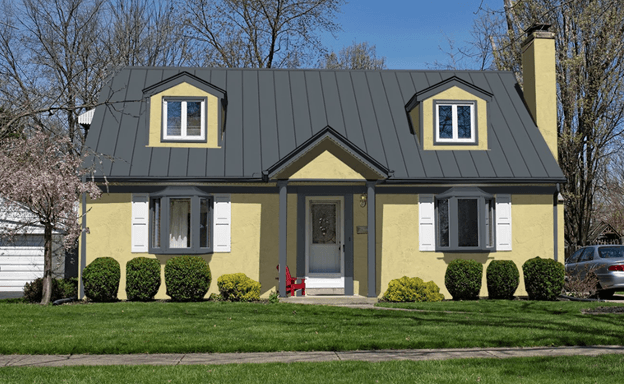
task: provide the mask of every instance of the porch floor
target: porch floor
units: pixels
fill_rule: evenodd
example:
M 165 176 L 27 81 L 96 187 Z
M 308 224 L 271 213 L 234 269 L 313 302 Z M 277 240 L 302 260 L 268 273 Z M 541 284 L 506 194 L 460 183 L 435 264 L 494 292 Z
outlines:
M 325 305 L 338 306 L 364 306 L 371 307 L 379 301 L 376 297 L 372 298 L 356 295 L 352 296 L 336 295 L 307 295 L 305 296 L 291 296 L 284 298 L 280 298 L 280 302 L 284 303 L 301 304 Z

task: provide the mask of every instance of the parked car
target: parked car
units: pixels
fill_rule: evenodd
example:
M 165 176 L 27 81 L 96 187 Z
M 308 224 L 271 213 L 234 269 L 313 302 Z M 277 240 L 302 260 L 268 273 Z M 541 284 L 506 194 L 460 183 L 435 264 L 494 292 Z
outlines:
M 594 245 L 582 248 L 577 251 L 565 261 L 566 273 L 574 277 L 584 278 L 587 273 L 594 273 L 598 279 L 598 296 L 601 298 L 611 298 L 617 290 L 624 290 L 624 245 Z

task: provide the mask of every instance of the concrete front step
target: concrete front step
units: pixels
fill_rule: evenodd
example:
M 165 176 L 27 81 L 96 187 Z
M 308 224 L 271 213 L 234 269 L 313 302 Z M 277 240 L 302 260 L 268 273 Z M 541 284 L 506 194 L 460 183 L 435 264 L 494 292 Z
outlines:
M 284 303 L 303 304 L 326 305 L 346 306 L 355 305 L 368 305 L 372 306 L 379 301 L 376 297 L 371 298 L 357 295 L 352 296 L 334 295 L 307 295 L 305 296 L 299 296 L 280 298 L 280 302 Z

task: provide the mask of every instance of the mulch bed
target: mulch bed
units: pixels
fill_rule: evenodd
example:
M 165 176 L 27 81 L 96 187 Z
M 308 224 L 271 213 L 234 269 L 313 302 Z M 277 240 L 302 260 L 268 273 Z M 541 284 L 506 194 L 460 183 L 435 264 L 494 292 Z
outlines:
M 624 306 L 605 306 L 603 307 L 598 307 L 588 310 L 583 311 L 583 314 L 624 314 Z

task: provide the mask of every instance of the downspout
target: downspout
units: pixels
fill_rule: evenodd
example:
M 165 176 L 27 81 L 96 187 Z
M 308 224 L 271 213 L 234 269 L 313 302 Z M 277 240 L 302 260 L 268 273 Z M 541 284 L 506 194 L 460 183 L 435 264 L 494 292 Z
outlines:
M 555 191 L 553 195 L 553 230 L 554 260 L 558 262 L 558 198 L 560 191 L 560 184 L 557 182 Z
M 81 300 L 84 298 L 84 286 L 82 282 L 82 277 L 86 262 L 86 224 L 86 193 L 82 193 L 82 228 L 80 246 L 80 264 L 78 280 L 79 290 L 78 295 L 78 299 Z M 87 177 L 83 176 L 83 183 L 86 182 L 86 178 Z

